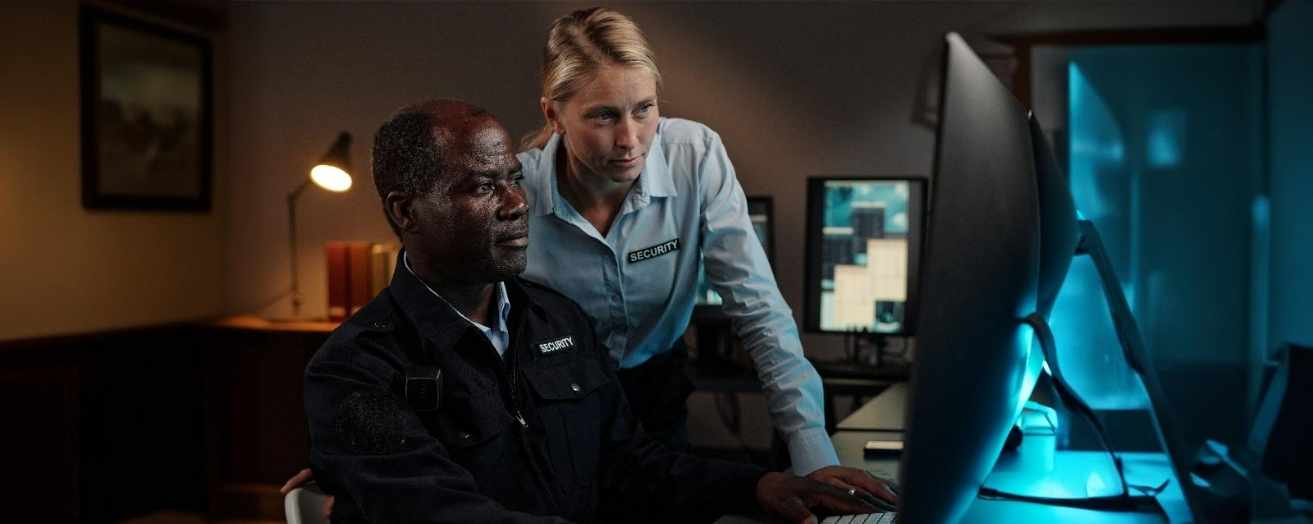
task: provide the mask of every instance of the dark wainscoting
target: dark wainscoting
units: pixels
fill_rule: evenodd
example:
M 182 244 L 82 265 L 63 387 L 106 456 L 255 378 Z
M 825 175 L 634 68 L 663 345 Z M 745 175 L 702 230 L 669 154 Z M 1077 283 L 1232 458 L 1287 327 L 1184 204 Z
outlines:
M 301 378 L 304 365 L 334 326 L 312 323 L 275 325 L 247 318 L 176 324 L 0 343 L 0 490 L 5 500 L 6 522 L 112 522 L 161 510 L 202 512 L 218 516 L 282 518 L 282 509 L 277 487 L 306 463 L 308 443 L 302 406 Z

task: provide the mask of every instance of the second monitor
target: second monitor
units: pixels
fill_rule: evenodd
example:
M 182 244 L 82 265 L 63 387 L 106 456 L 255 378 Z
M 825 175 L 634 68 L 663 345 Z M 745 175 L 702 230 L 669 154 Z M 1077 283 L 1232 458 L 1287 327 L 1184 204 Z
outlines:
M 805 329 L 812 332 L 910 335 L 913 331 L 917 272 L 920 257 L 925 179 L 914 177 L 830 177 L 809 177 L 808 183 Z

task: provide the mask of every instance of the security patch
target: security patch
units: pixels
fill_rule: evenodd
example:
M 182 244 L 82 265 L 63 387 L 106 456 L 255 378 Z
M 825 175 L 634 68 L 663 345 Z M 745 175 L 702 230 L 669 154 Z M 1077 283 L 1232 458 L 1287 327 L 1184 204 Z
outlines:
M 573 349 L 576 346 L 572 336 L 566 336 L 561 338 L 551 339 L 535 344 L 540 355 L 547 355 L 557 353 Z
M 632 251 L 627 254 L 627 259 L 629 263 L 635 263 L 672 253 L 679 250 L 679 239 L 675 238 L 670 240 L 650 247 Z

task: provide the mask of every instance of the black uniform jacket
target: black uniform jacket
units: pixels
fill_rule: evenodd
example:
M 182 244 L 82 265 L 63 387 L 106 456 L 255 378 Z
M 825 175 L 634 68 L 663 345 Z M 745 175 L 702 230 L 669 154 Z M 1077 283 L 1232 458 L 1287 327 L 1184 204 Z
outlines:
M 573 301 L 552 290 L 517 278 L 505 282 L 512 308 L 508 324 L 511 339 L 504 360 L 481 333 L 425 288 L 418 278 L 400 264 L 389 287 L 336 330 L 309 363 L 305 376 L 305 400 L 311 438 L 311 466 L 320 485 L 337 499 L 332 513 L 334 522 L 517 522 L 699 520 L 726 513 L 755 511 L 755 484 L 765 472 L 755 466 L 707 460 L 669 450 L 647 438 L 630 412 L 606 350 L 597 344 L 589 319 Z

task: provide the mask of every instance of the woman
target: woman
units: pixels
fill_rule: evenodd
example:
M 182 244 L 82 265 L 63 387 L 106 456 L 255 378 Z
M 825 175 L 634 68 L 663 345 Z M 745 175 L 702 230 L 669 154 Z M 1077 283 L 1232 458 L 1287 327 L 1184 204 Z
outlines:
M 642 33 L 633 21 L 611 9 L 595 8 L 577 11 L 554 21 L 546 41 L 541 108 L 547 124 L 525 140 L 527 150 L 520 154 L 530 198 L 530 240 L 526 278 L 554 287 L 581 304 L 594 321 L 598 340 L 611 349 L 632 408 L 652 434 L 677 447 L 687 446 L 685 401 L 690 389 L 682 370 L 686 354 L 681 341 L 694 305 L 697 277 L 704 261 L 709 280 L 721 297 L 764 384 L 774 425 L 786 438 L 795 474 L 806 475 L 838 461 L 824 427 L 821 380 L 803 354 L 795 322 L 777 287 L 761 245 L 750 225 L 744 196 L 719 135 L 700 123 L 659 116 L 660 72 Z
M 747 217 L 746 200 L 719 136 L 703 124 L 659 116 L 660 73 L 639 27 L 622 14 L 603 8 L 592 8 L 561 17 L 550 28 L 545 54 L 541 108 L 547 124 L 525 140 L 526 150 L 519 155 L 525 174 L 524 188 L 530 199 L 530 243 L 525 277 L 556 289 L 578 302 L 593 320 L 598 341 L 610 349 L 631 408 L 654 437 L 676 447 L 687 447 L 686 398 L 691 388 L 682 368 L 687 355 L 681 341 L 694 305 L 697 278 L 704 262 L 708 279 L 719 294 L 764 384 L 774 425 L 786 437 L 794 473 L 850 490 L 860 490 L 889 500 L 893 495 L 885 482 L 855 470 L 837 467 L 837 456 L 824 429 L 821 380 L 803 354 L 795 322 L 776 285 L 762 247 Z M 282 486 L 284 493 L 311 478 L 305 469 Z

